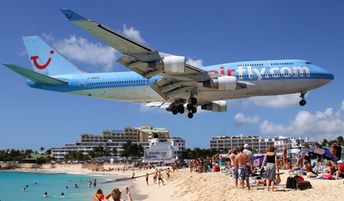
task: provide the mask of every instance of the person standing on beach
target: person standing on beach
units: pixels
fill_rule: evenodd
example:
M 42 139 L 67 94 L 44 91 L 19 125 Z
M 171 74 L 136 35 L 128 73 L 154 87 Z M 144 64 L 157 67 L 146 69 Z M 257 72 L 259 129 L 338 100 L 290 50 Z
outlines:
M 287 149 L 285 148 L 283 148 L 282 155 L 283 165 L 283 169 L 287 170 Z
M 146 177 L 145 178 L 147 186 L 149 185 L 148 181 L 149 179 L 149 175 L 150 174 L 146 173 Z
M 249 148 L 248 144 L 245 144 L 244 147 L 243 153 L 247 156 L 248 160 L 247 164 L 246 162 L 247 172 L 247 179 L 246 183 L 249 183 L 249 177 L 251 176 L 253 168 L 253 156 L 252 151 L 249 150 Z
M 237 189 L 238 185 L 238 173 L 235 163 L 235 159 L 237 154 L 237 150 L 238 149 L 235 148 L 231 149 L 229 153 L 230 165 L 230 172 L 232 176 L 234 179 L 234 184 Z
M 135 177 L 135 172 L 133 172 L 132 175 L 132 180 L 136 180 Z
M 158 179 L 158 183 L 160 187 L 160 183 L 161 181 L 163 186 L 164 184 L 164 179 L 163 181 L 161 171 L 158 171 L 157 173 Z
M 244 148 L 242 147 L 240 147 L 239 151 L 241 151 L 237 155 L 235 159 L 235 166 L 237 167 L 238 175 L 238 179 L 240 182 L 240 187 L 243 188 L 244 188 L 245 181 L 248 188 L 250 191 L 250 186 L 248 180 L 248 172 L 246 164 L 248 163 L 248 158 L 243 152 Z
M 166 175 L 167 173 L 167 178 L 169 181 L 170 177 L 170 168 L 168 168 L 166 172 L 167 172 Z
M 267 152 L 264 157 L 264 159 L 262 165 L 262 170 L 265 166 L 265 162 L 266 164 L 266 177 L 268 180 L 268 185 L 267 183 L 268 192 L 270 189 L 270 184 L 271 186 L 272 191 L 274 191 L 274 188 L 276 176 L 276 171 L 277 169 L 277 174 L 279 174 L 278 158 L 274 148 L 273 146 L 270 146 Z

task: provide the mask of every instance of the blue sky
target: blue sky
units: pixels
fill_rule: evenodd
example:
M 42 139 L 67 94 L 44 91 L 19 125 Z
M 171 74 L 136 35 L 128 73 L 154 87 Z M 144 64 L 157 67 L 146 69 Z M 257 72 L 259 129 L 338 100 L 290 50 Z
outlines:
M 4 67 L 0 67 L 0 89 L 1 93 L 0 116 L 0 148 L 31 148 L 59 146 L 76 141 L 82 132 L 99 133 L 105 129 L 120 129 L 130 125 L 150 124 L 156 127 L 167 127 L 172 135 L 185 138 L 189 147 L 208 147 L 210 138 L 215 135 L 229 135 L 244 134 L 268 136 L 283 134 L 307 136 L 315 138 L 334 137 L 344 134 L 344 95 L 341 88 L 344 84 L 342 77 L 344 71 L 342 62 L 344 42 L 344 3 L 340 1 L 281 1 L 210 1 L 206 2 L 194 1 L 100 1 L 6 1 L 1 1 L 1 10 L 0 16 L 2 28 L 0 48 L 0 63 L 15 63 L 32 69 L 26 54 L 20 37 L 30 35 L 39 35 L 55 46 L 82 69 L 93 72 L 108 71 L 121 71 L 126 70 L 113 60 L 119 56 L 107 46 L 67 21 L 59 9 L 68 8 L 117 30 L 123 31 L 160 51 L 187 56 L 203 66 L 221 63 L 249 60 L 274 59 L 305 59 L 335 74 L 335 79 L 332 83 L 310 92 L 307 97 L 308 103 L 304 108 L 298 107 L 298 96 L 253 98 L 244 100 L 232 100 L 228 102 L 229 108 L 226 113 L 217 113 L 203 112 L 198 114 L 191 120 L 182 115 L 174 116 L 162 110 L 147 110 L 142 105 L 99 100 L 29 88 L 26 84 L 25 79 Z M 95 57 L 99 52 L 105 52 L 103 58 Z M 75 48 L 76 52 L 66 50 L 65 46 Z M 84 47 L 87 51 L 76 51 Z

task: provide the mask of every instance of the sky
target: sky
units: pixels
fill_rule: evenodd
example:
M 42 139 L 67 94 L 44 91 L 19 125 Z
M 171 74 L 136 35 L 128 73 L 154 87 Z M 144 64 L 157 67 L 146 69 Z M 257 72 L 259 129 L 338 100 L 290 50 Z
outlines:
M 252 1 L 184 1 L 180 0 L 170 1 L 67 1 L 29 1 L 5 0 L 0 2 L 1 7 L 0 20 L 2 26 L 0 41 L 0 63 L 14 63 L 32 69 L 20 37 L 38 34 L 84 71 L 93 72 L 126 71 L 127 69 L 115 61 L 121 54 L 69 22 L 58 9 L 69 8 L 88 18 L 93 19 L 136 40 L 163 52 L 186 56 L 191 63 L 199 67 L 223 63 L 250 60 L 279 59 L 304 59 L 333 73 L 335 78 L 331 83 L 307 94 L 307 105 L 303 107 L 298 106 L 299 94 L 283 96 L 256 97 L 245 99 L 228 101 L 228 111 L 224 113 L 200 112 L 191 120 L 184 115 L 175 116 L 161 109 L 150 109 L 141 104 L 107 101 L 72 95 L 35 89 L 28 87 L 25 79 L 3 66 L 0 67 L 0 149 L 15 148 L 61 147 L 66 143 L 73 143 L 85 132 L 98 134 L 107 129 L 121 129 L 128 126 L 137 127 L 144 124 L 167 128 L 172 136 L 179 136 L 185 138 L 188 147 L 209 147 L 209 140 L 215 135 L 240 135 L 277 136 L 281 135 L 298 136 L 306 136 L 315 140 L 325 138 L 332 139 L 344 134 L 344 94 L 342 90 L 344 68 L 342 63 L 344 42 L 344 1 L 297 0 L 283 1 L 268 0 Z

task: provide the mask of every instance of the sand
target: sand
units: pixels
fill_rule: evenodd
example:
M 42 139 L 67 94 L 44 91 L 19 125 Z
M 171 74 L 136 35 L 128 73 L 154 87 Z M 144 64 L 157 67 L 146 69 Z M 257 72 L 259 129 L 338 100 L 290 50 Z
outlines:
M 162 172 L 166 184 L 163 186 L 158 186 L 158 184 L 153 184 L 153 176 L 149 176 L 149 185 L 147 186 L 144 177 L 137 178 L 135 181 L 128 180 L 128 186 L 133 187 L 131 189 L 134 200 L 155 201 L 219 201 L 234 200 L 239 201 L 243 200 L 248 201 L 286 200 L 301 201 L 307 201 L 324 200 L 328 201 L 335 200 L 343 200 L 344 192 L 344 180 L 321 180 L 304 178 L 310 181 L 313 187 L 312 189 L 303 191 L 299 190 L 289 190 L 282 187 L 277 187 L 275 192 L 267 191 L 266 187 L 254 187 L 249 191 L 246 189 L 237 189 L 233 187 L 233 181 L 230 176 L 220 173 L 190 173 L 187 168 L 171 174 L 171 179 L 167 180 L 166 172 Z M 124 178 L 131 178 L 132 170 L 122 171 L 117 171 L 117 167 L 122 168 L 126 165 L 110 166 L 116 170 L 109 172 L 105 171 L 95 172 L 84 168 L 80 165 L 58 165 L 53 168 L 48 166 L 36 171 L 59 172 L 78 174 L 85 174 L 109 176 L 114 176 Z M 153 169 L 149 170 L 134 170 L 136 176 L 141 176 L 147 173 L 154 173 Z M 281 177 L 283 183 L 285 184 L 288 173 L 284 172 Z M 112 184 L 116 187 L 116 183 Z

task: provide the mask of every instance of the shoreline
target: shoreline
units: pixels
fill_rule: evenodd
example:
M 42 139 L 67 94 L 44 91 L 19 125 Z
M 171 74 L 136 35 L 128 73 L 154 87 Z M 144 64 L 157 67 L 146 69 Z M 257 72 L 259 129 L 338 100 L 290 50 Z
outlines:
M 153 173 L 156 169 L 133 169 L 129 169 L 125 172 L 116 170 L 108 172 L 104 171 L 96 172 L 82 169 L 80 165 L 63 165 L 48 170 L 44 168 L 31 170 L 23 169 L 15 169 L 9 171 L 48 173 L 55 173 L 78 174 L 92 176 L 127 178 L 123 181 L 111 181 L 105 184 L 109 189 L 118 188 L 122 190 L 126 187 L 130 187 L 134 200 L 148 201 L 162 201 L 160 200 L 172 201 L 176 200 L 183 201 L 189 201 L 228 200 L 246 200 L 265 201 L 266 199 L 279 201 L 282 200 L 308 201 L 321 200 L 338 200 L 344 192 L 344 180 L 328 180 L 310 179 L 305 177 L 305 180 L 310 181 L 313 187 L 312 189 L 301 191 L 302 190 L 285 189 L 286 178 L 289 176 L 288 172 L 281 171 L 285 173 L 281 175 L 282 182 L 280 187 L 277 187 L 275 192 L 268 192 L 266 186 L 253 186 L 252 190 L 233 188 L 233 180 L 230 176 L 223 173 L 203 173 L 189 172 L 189 169 L 179 169 L 178 172 L 171 172 L 171 179 L 167 180 L 166 171 L 162 172 L 166 185 L 162 186 L 153 183 L 153 176 L 149 175 L 149 184 L 147 187 L 144 175 L 147 173 Z M 135 172 L 135 180 L 130 179 L 133 171 Z M 126 195 L 122 193 L 122 199 L 126 199 Z M 117 167 L 123 167 L 123 163 Z

